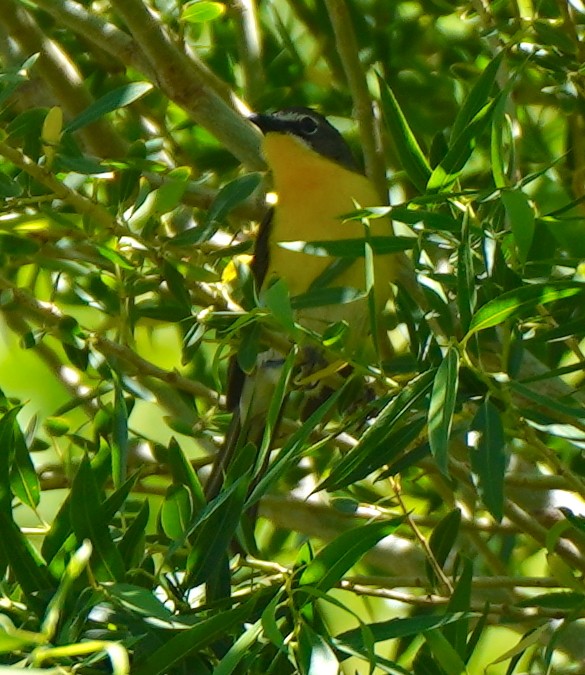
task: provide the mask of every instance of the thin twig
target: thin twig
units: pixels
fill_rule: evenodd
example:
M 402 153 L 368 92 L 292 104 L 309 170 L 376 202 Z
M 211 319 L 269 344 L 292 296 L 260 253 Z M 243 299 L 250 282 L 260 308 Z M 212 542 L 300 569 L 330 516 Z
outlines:
M 153 377 L 193 396 L 203 398 L 212 403 L 223 405 L 223 398 L 215 391 L 206 387 L 199 382 L 185 377 L 174 371 L 165 370 L 148 361 L 126 346 L 118 344 L 96 332 L 85 331 L 90 345 L 105 356 L 111 358 L 115 358 L 127 366 L 131 366 L 134 374 L 140 377 Z M 47 329 L 58 329 L 65 316 L 54 304 L 41 302 L 37 300 L 28 292 L 16 286 L 7 279 L 0 275 L 0 290 L 9 291 L 11 295 L 11 301 L 1 311 L 8 312 L 15 309 L 34 320 L 38 325 Z
M 239 47 L 240 64 L 242 68 L 243 84 L 246 99 L 251 106 L 256 106 L 264 92 L 265 82 L 264 68 L 262 61 L 262 44 L 255 0 L 232 0 L 231 5 L 236 15 L 236 25 Z
M 363 150 L 366 173 L 373 183 L 383 204 L 387 203 L 388 195 L 386 180 L 384 160 L 377 140 L 377 129 L 375 121 L 373 106 L 366 79 L 364 69 L 359 59 L 359 50 L 348 9 L 345 0 L 324 0 L 327 8 L 336 38 L 337 48 L 341 58 L 354 104 L 359 127 L 361 145 Z

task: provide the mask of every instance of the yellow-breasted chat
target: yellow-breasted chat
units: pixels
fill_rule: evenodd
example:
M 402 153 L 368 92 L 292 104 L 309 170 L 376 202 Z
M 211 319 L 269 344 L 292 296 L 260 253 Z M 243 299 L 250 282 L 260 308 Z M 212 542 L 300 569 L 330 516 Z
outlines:
M 366 241 L 392 236 L 391 225 L 387 218 L 374 218 L 365 224 L 358 219 L 344 219 L 343 216 L 359 208 L 379 205 L 380 199 L 368 178 L 360 172 L 349 147 L 339 132 L 319 113 L 305 107 L 291 107 L 269 114 L 255 114 L 249 118 L 264 134 L 262 150 L 272 176 L 277 202 L 261 225 L 257 238 L 252 268 L 259 298 L 276 279 L 284 281 L 292 300 L 306 295 L 320 283 L 354 292 L 347 301 L 295 309 L 295 320 L 300 326 L 321 335 L 331 324 L 342 321 L 347 324 L 345 347 L 347 353 L 371 351 L 371 326 L 381 325 L 380 321 L 371 321 L 371 311 L 380 316 L 390 295 L 391 283 L 396 280 L 403 257 L 395 254 L 374 254 L 367 270 L 366 256 L 358 254 L 343 260 L 327 253 L 326 242 L 356 242 L 363 250 Z M 257 443 L 262 434 L 263 423 L 285 356 L 272 348 L 259 354 L 254 372 L 246 377 L 234 367 L 228 393 L 228 400 L 233 402 L 234 419 L 206 487 L 208 497 L 215 496 L 221 486 L 222 477 L 236 448 L 249 441 Z M 302 242 L 324 242 L 325 253 L 306 252 Z

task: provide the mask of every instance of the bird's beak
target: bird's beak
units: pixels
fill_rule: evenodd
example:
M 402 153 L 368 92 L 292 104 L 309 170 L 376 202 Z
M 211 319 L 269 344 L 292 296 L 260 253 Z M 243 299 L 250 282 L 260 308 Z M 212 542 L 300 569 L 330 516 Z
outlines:
M 286 125 L 285 121 L 273 115 L 267 114 L 259 114 L 253 113 L 247 118 L 265 134 L 271 132 L 281 132 L 286 131 Z

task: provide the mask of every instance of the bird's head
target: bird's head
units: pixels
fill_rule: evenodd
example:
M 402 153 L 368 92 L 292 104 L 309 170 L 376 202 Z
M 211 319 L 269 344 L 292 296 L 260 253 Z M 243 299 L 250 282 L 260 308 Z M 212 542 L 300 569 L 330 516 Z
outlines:
M 352 171 L 359 171 L 357 165 L 349 147 L 341 135 L 323 116 L 312 109 L 300 106 L 286 108 L 269 114 L 252 114 L 249 118 L 266 136 L 273 134 L 281 134 L 293 137 L 318 154 Z

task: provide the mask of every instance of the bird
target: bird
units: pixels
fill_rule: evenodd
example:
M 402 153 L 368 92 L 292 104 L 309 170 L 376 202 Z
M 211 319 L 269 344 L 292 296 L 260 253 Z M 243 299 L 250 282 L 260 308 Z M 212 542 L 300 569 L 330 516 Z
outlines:
M 374 288 L 368 288 L 365 255 L 345 258 L 325 254 L 315 255 L 298 246 L 299 242 L 340 242 L 357 239 L 363 251 L 367 238 L 392 237 L 392 225 L 386 217 L 374 218 L 366 225 L 358 219 L 344 220 L 343 216 L 361 207 L 379 206 L 381 199 L 370 180 L 361 172 L 348 145 L 341 134 L 323 115 L 308 107 L 296 106 L 269 113 L 254 113 L 249 118 L 263 133 L 262 152 L 271 173 L 277 202 L 260 225 L 251 267 L 259 299 L 278 280 L 284 281 L 294 307 L 294 300 L 308 295 L 320 281 L 328 287 L 355 291 L 347 302 L 316 306 L 302 306 L 294 312 L 295 322 L 304 329 L 320 335 L 334 323 L 342 322 L 346 325 L 345 354 L 354 356 L 372 348 L 371 327 L 382 324 L 379 320 L 371 322 L 372 307 L 378 318 L 391 294 L 391 283 L 399 277 L 400 253 L 373 255 Z M 250 442 L 257 445 L 262 437 L 267 411 L 282 369 L 285 355 L 275 348 L 269 348 L 259 354 L 253 373 L 244 374 L 233 359 L 230 367 L 227 406 L 233 414 L 232 422 L 211 471 L 205 490 L 209 500 L 217 495 L 235 450 Z M 324 364 L 310 347 L 304 357 L 314 361 L 313 371 Z M 374 302 L 367 296 L 373 290 Z

